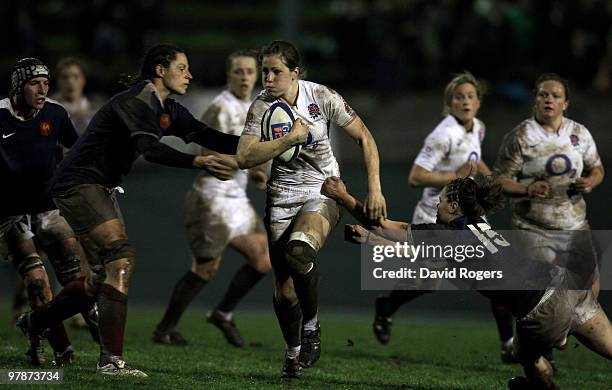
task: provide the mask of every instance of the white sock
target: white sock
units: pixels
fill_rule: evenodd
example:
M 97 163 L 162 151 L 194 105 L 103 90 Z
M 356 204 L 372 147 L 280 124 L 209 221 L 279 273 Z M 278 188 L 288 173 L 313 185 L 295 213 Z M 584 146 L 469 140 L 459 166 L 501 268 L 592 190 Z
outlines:
M 512 337 L 501 344 L 504 349 L 508 349 L 512 347 L 513 343 L 513 337 Z
M 293 347 L 286 346 L 286 357 L 289 358 L 294 359 L 299 357 L 301 346 Z
M 304 323 L 303 328 L 305 330 L 312 331 L 316 330 L 318 322 L 318 312 L 313 318 Z
M 216 314 L 220 316 L 225 321 L 231 321 L 233 316 L 233 312 L 226 312 L 218 310 L 215 310 Z

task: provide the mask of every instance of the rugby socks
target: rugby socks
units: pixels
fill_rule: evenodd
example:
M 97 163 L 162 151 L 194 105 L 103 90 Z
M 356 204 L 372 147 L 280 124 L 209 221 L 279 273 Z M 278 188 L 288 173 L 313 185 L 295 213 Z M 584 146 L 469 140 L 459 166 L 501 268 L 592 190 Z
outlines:
M 420 296 L 430 292 L 425 290 L 392 290 L 389 296 L 380 298 L 377 301 L 376 310 L 377 314 L 386 317 L 392 317 L 397 310 L 404 304 L 413 300 Z
M 71 344 L 67 334 L 64 326 L 62 322 L 57 322 L 49 327 L 49 331 L 47 335 L 47 339 L 53 350 L 57 353 L 63 353 Z
M 94 299 L 88 296 L 85 291 L 85 287 L 84 278 L 82 277 L 68 283 L 54 298 L 40 309 L 33 312 L 30 318 L 34 329 L 39 330 L 50 328 L 55 324 L 60 323 L 64 320 L 71 317 L 76 314 L 90 308 L 94 301 Z
M 241 299 L 266 275 L 261 273 L 248 264 L 244 264 L 235 274 L 232 279 L 227 291 L 221 301 L 216 307 L 216 311 L 229 313 L 233 311 Z
M 302 315 L 299 304 L 296 304 L 290 307 L 286 307 L 288 302 L 284 304 L 277 302 L 276 298 L 273 299 L 274 310 L 280 326 L 288 350 L 293 347 L 297 347 L 298 355 L 299 353 L 301 323 Z
M 158 324 L 157 329 L 161 331 L 166 331 L 174 328 L 189 304 L 198 294 L 206 284 L 208 282 L 191 271 L 187 271 L 183 276 L 176 284 L 173 291 L 165 313 L 160 323 Z
M 286 358 L 293 359 L 297 359 L 299 356 L 301 348 L 301 346 L 293 347 L 291 347 L 287 345 L 286 348 Z
M 297 295 L 303 318 L 304 323 L 307 323 L 317 316 L 318 310 L 319 275 L 319 270 L 317 264 L 313 262 L 313 266 L 310 271 L 306 274 L 293 273 L 292 275 L 295 291 Z
M 510 311 L 503 305 L 491 302 L 491 308 L 496 322 L 501 343 L 504 344 L 513 337 L 513 317 Z
M 98 299 L 99 315 L 99 327 L 101 352 L 100 366 L 109 363 L 105 360 L 116 360 L 112 357 L 121 357 L 123 353 L 123 344 L 125 327 L 127 312 L 127 296 L 105 282 L 101 287 Z

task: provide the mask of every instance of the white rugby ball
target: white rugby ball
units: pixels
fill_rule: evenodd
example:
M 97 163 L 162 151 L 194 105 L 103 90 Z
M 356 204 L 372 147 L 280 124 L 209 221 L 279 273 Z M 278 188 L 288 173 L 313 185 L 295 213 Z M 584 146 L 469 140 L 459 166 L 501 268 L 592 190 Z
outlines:
M 266 141 L 274 140 L 282 137 L 289 133 L 292 126 L 295 120 L 295 118 L 291 109 L 287 104 L 280 102 L 276 102 L 270 106 L 270 107 L 263 116 L 261 126 L 263 139 Z M 286 163 L 293 161 L 299 155 L 302 145 L 298 144 L 291 147 L 287 150 L 276 157 L 279 160 Z

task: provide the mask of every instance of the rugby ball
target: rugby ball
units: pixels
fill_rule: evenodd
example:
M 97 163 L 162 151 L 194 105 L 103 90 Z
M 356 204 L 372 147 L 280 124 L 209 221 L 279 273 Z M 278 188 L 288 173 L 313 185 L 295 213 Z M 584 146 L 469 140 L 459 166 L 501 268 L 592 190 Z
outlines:
M 287 104 L 281 102 L 273 103 L 263 116 L 261 126 L 263 139 L 266 141 L 274 140 L 282 137 L 289 133 L 295 119 L 294 115 L 291 109 Z M 297 158 L 303 146 L 299 144 L 291 147 L 287 150 L 275 158 L 285 163 L 290 162 Z

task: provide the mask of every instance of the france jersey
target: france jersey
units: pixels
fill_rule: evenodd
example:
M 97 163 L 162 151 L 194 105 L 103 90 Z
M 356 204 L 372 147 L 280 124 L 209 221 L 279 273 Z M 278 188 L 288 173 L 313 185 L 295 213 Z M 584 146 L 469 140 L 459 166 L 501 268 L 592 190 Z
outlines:
M 547 132 L 535 119 L 531 118 L 524 121 L 506 135 L 500 149 L 494 169 L 497 174 L 513 178 L 526 185 L 538 180 L 547 181 L 551 188 L 551 196 L 547 198 L 529 198 L 525 197 L 511 198 L 513 214 L 513 225 L 518 228 L 531 229 L 562 229 L 567 230 L 586 229 L 586 204 L 581 193 L 572 193 L 570 186 L 584 171 L 602 165 L 595 142 L 586 127 L 565 117 L 558 132 Z
M 47 98 L 43 107 L 33 118 L 26 120 L 17 117 L 9 98 L 0 101 L 0 175 L 2 182 L 0 189 L 0 217 L 29 213 L 33 214 L 55 208 L 50 196 L 50 186 L 57 164 L 57 143 L 69 148 L 75 143 L 78 137 L 70 118 L 64 107 L 55 101 Z

